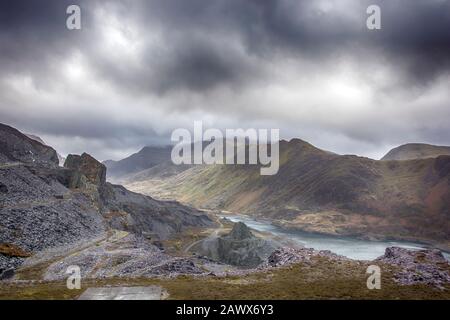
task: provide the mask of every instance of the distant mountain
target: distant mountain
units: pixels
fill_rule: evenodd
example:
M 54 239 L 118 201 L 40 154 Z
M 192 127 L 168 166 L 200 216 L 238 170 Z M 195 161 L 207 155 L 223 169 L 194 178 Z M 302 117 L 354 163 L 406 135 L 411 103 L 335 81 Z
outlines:
M 171 156 L 172 146 L 147 146 L 142 149 L 138 152 L 126 158 L 119 161 L 108 160 L 103 162 L 108 169 L 108 177 L 115 179 L 147 169 L 151 168 L 159 164 L 170 160 Z
M 395 148 L 389 151 L 381 160 L 409 160 L 416 159 L 435 158 L 441 155 L 450 155 L 450 146 L 438 146 L 426 144 L 414 143 L 410 143 Z
M 440 156 L 434 159 L 419 159 L 408 161 L 379 161 L 351 155 L 339 155 L 321 150 L 302 140 L 280 141 L 280 169 L 277 175 L 261 177 L 258 166 L 244 165 L 202 165 L 194 166 L 177 174 L 163 178 L 159 175 L 152 177 L 150 170 L 145 171 L 145 175 L 139 177 L 139 173 L 134 176 L 134 181 L 130 181 L 125 185 L 131 190 L 162 198 L 172 198 L 202 208 L 216 209 L 249 214 L 271 219 L 276 223 L 286 227 L 321 233 L 376 238 L 414 239 L 428 241 L 450 242 L 450 156 Z

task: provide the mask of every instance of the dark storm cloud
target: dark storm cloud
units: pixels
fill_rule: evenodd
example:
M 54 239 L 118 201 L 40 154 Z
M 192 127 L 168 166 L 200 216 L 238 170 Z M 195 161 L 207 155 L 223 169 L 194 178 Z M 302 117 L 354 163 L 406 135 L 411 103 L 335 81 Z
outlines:
M 276 54 L 305 57 L 317 62 L 325 58 L 331 58 L 339 52 L 364 60 L 373 58 L 367 55 L 372 50 L 384 55 L 413 81 L 426 81 L 443 72 L 447 72 L 450 64 L 450 1 L 395 0 L 391 1 L 370 0 L 354 1 L 330 1 L 336 5 L 327 8 L 313 5 L 321 1 L 279 0 L 259 1 L 255 0 L 207 1 L 146 1 L 142 11 L 144 21 L 157 21 L 168 30 L 170 35 L 176 35 L 173 39 L 181 49 L 189 40 L 189 34 L 200 31 L 219 36 L 227 33 L 236 35 L 242 42 L 249 54 L 270 59 Z M 382 32 L 369 32 L 366 27 L 366 8 L 373 4 L 380 5 L 382 12 Z M 214 54 L 218 64 L 220 64 L 220 55 Z M 215 73 L 215 68 L 210 65 L 210 72 Z M 223 81 L 231 80 L 225 74 Z M 186 35 L 185 40 L 179 34 Z M 171 36 L 166 40 L 171 43 Z
M 101 75 L 138 89 L 164 92 L 173 89 L 184 89 L 197 91 L 208 90 L 222 84 L 233 86 L 252 81 L 261 75 L 251 63 L 252 55 L 268 61 L 276 54 L 294 57 L 298 56 L 320 63 L 320 59 L 330 59 L 338 53 L 361 59 L 370 59 L 369 52 L 373 50 L 386 56 L 410 81 L 427 81 L 448 70 L 450 63 L 450 1 L 399 0 L 389 1 L 372 0 L 348 1 L 324 9 L 314 5 L 315 1 L 285 0 L 208 0 L 181 1 L 177 0 L 130 1 L 65 1 L 2 1 L 0 15 L 2 50 L 1 63 L 5 70 L 32 70 L 44 77 L 55 59 L 63 59 L 68 51 L 77 49 L 88 55 L 93 68 L 98 68 Z M 139 68 L 127 70 L 97 54 L 95 38 L 102 21 L 93 19 L 93 12 L 97 6 L 102 6 L 106 11 L 117 15 L 126 24 L 130 19 L 138 21 L 140 28 L 140 36 L 144 42 L 144 57 Z M 83 32 L 74 33 L 62 28 L 65 24 L 65 9 L 71 3 L 78 3 L 83 9 Z M 365 26 L 367 6 L 375 3 L 382 7 L 383 31 L 370 33 Z M 151 53 L 156 49 L 146 42 L 147 33 L 155 29 L 163 31 L 165 49 L 157 59 Z M 238 54 L 229 47 L 230 35 L 241 43 L 248 56 Z
M 394 144 L 413 131 L 417 140 L 440 141 L 450 134 L 446 121 L 436 126 L 436 117 L 448 116 L 441 102 L 447 98 L 437 82 L 450 74 L 450 1 L 440 0 L 217 0 L 108 0 L 104 1 L 57 0 L 43 1 L 5 0 L 0 3 L 0 118 L 25 129 L 53 137 L 78 136 L 88 141 L 96 139 L 103 141 L 105 149 L 118 148 L 121 144 L 136 148 L 148 141 L 161 141 L 167 138 L 171 129 L 185 120 L 205 113 L 215 125 L 236 122 L 243 126 L 253 121 L 274 121 L 295 134 L 309 134 L 292 129 L 300 126 L 315 128 L 332 136 L 343 135 L 354 144 Z M 82 9 L 82 31 L 70 31 L 65 28 L 66 9 L 69 4 L 79 4 Z M 366 27 L 366 7 L 377 3 L 382 9 L 382 31 L 369 31 Z M 370 122 L 401 117 L 393 111 L 398 106 L 403 113 L 414 108 L 415 112 L 402 117 L 410 120 L 410 129 L 405 129 L 399 120 L 385 121 L 385 130 Z M 339 76 L 349 72 L 338 69 L 343 65 L 357 72 L 349 78 Z M 416 111 L 429 102 L 429 115 Z M 350 87 L 361 85 L 361 92 L 356 92 Z M 411 101 L 422 96 L 428 97 L 426 101 Z M 328 111 L 324 105 L 337 108 Z M 94 144 L 99 153 L 102 147 Z M 332 92 L 328 100 L 323 97 Z M 345 80 L 343 88 L 338 85 Z

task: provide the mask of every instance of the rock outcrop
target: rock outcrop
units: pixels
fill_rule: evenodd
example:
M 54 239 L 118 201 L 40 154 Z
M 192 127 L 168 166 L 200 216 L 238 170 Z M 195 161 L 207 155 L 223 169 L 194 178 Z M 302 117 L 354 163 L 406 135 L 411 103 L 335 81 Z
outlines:
M 54 149 L 28 137 L 12 127 L 0 123 L 0 163 L 10 163 L 17 162 L 50 166 L 58 166 L 59 162 L 57 154 Z
M 106 166 L 101 163 L 87 153 L 83 153 L 82 155 L 68 155 L 63 167 L 73 170 L 76 173 L 72 178 L 70 182 L 72 188 L 81 188 L 85 186 L 87 182 L 99 186 L 103 186 L 106 182 Z
M 48 146 L 40 137 L 32 134 L 29 134 L 25 133 L 25 135 L 31 139 L 36 141 L 46 146 Z M 63 166 L 65 161 L 65 159 L 62 155 L 57 152 L 58 162 L 59 160 L 59 166 Z
M 389 264 L 398 267 L 400 270 L 395 275 L 395 280 L 402 285 L 425 284 L 440 287 L 450 283 L 450 265 L 443 255 L 441 251 L 433 249 L 427 250 L 409 250 L 404 248 L 394 247 L 386 248 L 385 255 L 374 261 Z
M 17 165 L 12 167 L 0 168 L 0 182 L 8 188 L 7 194 L 0 194 L 0 201 L 2 205 L 0 209 L 0 243 L 12 244 L 21 248 L 27 252 L 34 253 L 49 248 L 65 245 L 92 238 L 105 231 L 102 217 L 88 195 L 81 193 L 74 193 L 57 179 L 65 176 L 58 169 L 48 169 L 25 165 Z M 3 254 L 3 259 L 0 259 L 0 266 L 16 266 L 22 262 L 24 258 L 13 257 Z
M 206 239 L 197 250 L 198 254 L 206 256 L 216 261 L 236 266 L 251 268 L 255 267 L 261 264 L 278 246 L 276 242 L 259 238 L 253 235 L 249 228 L 242 222 L 238 222 L 234 226 L 231 232 L 227 235 L 209 239 Z
M 66 161 L 64 168 L 59 167 L 56 153 L 53 149 L 27 137 L 11 127 L 0 125 L 0 248 L 9 248 L 0 252 L 0 269 L 2 273 L 8 270 L 13 270 L 23 263 L 27 256 L 14 254 L 11 248 L 19 248 L 28 254 L 33 255 L 45 251 L 91 241 L 103 236 L 112 229 L 124 230 L 138 235 L 146 233 L 157 239 L 165 239 L 190 227 L 213 226 L 212 221 L 203 213 L 175 202 L 161 202 L 145 196 L 131 192 L 120 186 L 110 184 L 106 182 L 106 167 L 88 154 L 70 155 Z
M 282 267 L 298 263 L 310 263 L 313 257 L 325 257 L 331 260 L 345 261 L 349 261 L 350 259 L 340 255 L 335 254 L 328 250 L 317 250 L 310 248 L 302 248 L 282 247 L 275 250 L 266 260 L 259 268 L 262 269 Z
M 105 218 L 111 228 L 131 232 L 138 234 L 145 235 L 153 240 L 164 240 L 191 227 L 212 227 L 214 224 L 206 214 L 198 210 L 183 205 L 173 201 L 159 201 L 147 196 L 132 192 L 121 186 L 108 183 L 101 189 L 101 201 L 103 208 L 102 210 Z

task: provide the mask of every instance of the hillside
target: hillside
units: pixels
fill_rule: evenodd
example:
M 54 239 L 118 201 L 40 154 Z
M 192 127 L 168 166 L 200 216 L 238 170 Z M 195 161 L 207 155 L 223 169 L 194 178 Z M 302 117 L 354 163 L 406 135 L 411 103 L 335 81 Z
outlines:
M 29 134 L 25 133 L 25 135 L 31 139 L 32 139 L 44 145 L 48 146 L 40 137 L 32 134 Z M 64 157 L 57 152 L 58 159 L 59 161 L 59 165 L 62 166 L 64 165 L 65 159 Z
M 216 224 L 203 212 L 173 201 L 160 201 L 128 190 L 122 186 L 106 182 L 107 167 L 88 154 L 68 155 L 63 168 L 59 167 L 53 149 L 29 138 L 11 127 L 1 126 L 0 175 L 0 299 L 7 297 L 46 298 L 77 298 L 82 291 L 68 290 L 64 285 L 69 267 L 79 265 L 84 287 L 110 287 L 119 283 L 129 285 L 158 284 L 174 298 L 207 298 L 266 297 L 269 289 L 274 298 L 349 297 L 359 298 L 367 297 L 367 291 L 357 290 L 366 280 L 367 261 L 355 261 L 328 251 L 284 246 L 261 233 L 255 234 L 243 224 L 231 225 L 222 220 Z M 164 175 L 156 169 L 161 186 L 172 186 L 167 191 L 213 207 L 239 208 L 273 218 L 278 223 L 289 223 L 291 227 L 306 228 L 298 218 L 308 216 L 297 209 L 301 206 L 316 217 L 321 217 L 321 208 L 339 208 L 341 216 L 331 221 L 349 227 L 335 232 L 340 233 L 354 233 L 356 225 L 364 229 L 364 223 L 350 225 L 346 217 L 359 215 L 374 223 L 371 217 L 385 218 L 370 201 L 370 195 L 386 188 L 411 182 L 411 188 L 402 199 L 415 195 L 417 177 L 425 173 L 424 188 L 436 186 L 429 203 L 435 205 L 427 214 L 432 224 L 418 218 L 415 223 L 435 232 L 447 229 L 437 198 L 446 200 L 450 157 L 402 162 L 390 161 L 382 162 L 351 156 L 339 156 L 320 150 L 301 140 L 281 143 L 281 175 L 260 177 L 258 168 L 246 166 L 185 167 L 181 172 L 173 171 L 167 163 L 163 166 L 172 174 Z M 398 248 L 386 248 L 386 254 L 374 262 L 383 264 L 383 289 L 381 297 L 420 297 L 445 297 L 448 290 L 432 290 L 436 287 L 447 288 L 449 282 L 448 263 L 438 250 L 411 251 Z M 394 190 L 385 190 L 383 202 L 387 211 Z M 397 216 L 408 228 L 413 218 L 406 212 Z M 392 181 L 384 180 L 384 170 L 395 172 Z M 314 222 L 313 227 L 320 227 L 327 221 L 325 216 Z M 382 177 L 382 183 L 371 185 Z M 172 183 L 183 182 L 182 187 Z M 258 188 L 267 188 L 258 194 Z
M 151 247 L 147 258 L 152 258 L 152 252 L 160 250 L 150 243 L 140 241 L 141 236 L 156 241 L 167 240 L 190 228 L 203 228 L 213 226 L 212 221 L 203 213 L 175 202 L 158 201 L 149 197 L 131 192 L 123 187 L 106 182 L 106 167 L 88 154 L 76 155 L 68 155 L 64 168 L 58 167 L 58 160 L 55 150 L 28 137 L 12 127 L 0 124 L 0 277 L 4 271 L 17 269 L 29 256 L 38 256 L 47 250 L 58 251 L 63 255 L 69 253 L 68 246 L 75 250 L 96 244 L 100 239 L 104 241 L 118 232 L 137 238 L 135 246 Z M 127 242 L 120 244 L 116 239 L 116 246 L 130 246 Z M 115 253 L 111 252 L 109 258 L 116 259 Z M 138 262 L 130 260 L 130 264 Z M 110 244 L 106 241 L 105 246 Z
M 143 170 L 148 169 L 166 161 L 170 158 L 172 148 L 169 146 L 157 146 L 151 147 L 147 146 L 142 149 L 138 152 L 126 158 L 119 161 L 108 160 L 104 162 L 108 170 L 108 178 L 116 179 L 126 175 L 136 173 Z
M 412 143 L 410 144 L 406 144 L 395 148 L 389 151 L 381 160 L 409 160 L 418 159 L 435 158 L 441 155 L 450 155 L 450 146 L 438 146 L 426 144 Z
M 163 198 L 173 198 L 200 208 L 218 209 L 251 214 L 273 219 L 277 223 L 286 227 L 337 235 L 349 235 L 370 238 L 387 238 L 410 239 L 448 243 L 450 237 L 450 156 L 441 156 L 435 159 L 422 159 L 407 161 L 378 161 L 351 155 L 342 156 L 323 151 L 299 139 L 280 142 L 280 170 L 276 176 L 260 176 L 258 166 L 237 165 L 195 166 L 165 179 L 149 177 L 148 173 L 142 180 L 135 176 L 135 181 L 129 181 L 126 186 L 132 190 Z
M 23 134 L 14 128 L 0 123 L 0 162 L 23 162 L 46 165 L 47 166 L 53 166 L 58 165 L 59 162 L 56 151 L 52 148 L 45 145 Z

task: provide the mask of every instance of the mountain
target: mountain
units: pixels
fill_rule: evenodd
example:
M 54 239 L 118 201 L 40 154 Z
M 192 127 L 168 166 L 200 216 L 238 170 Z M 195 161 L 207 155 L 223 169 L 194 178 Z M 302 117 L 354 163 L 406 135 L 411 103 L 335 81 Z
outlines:
M 32 134 L 24 133 L 28 138 L 29 136 L 29 138 L 41 143 L 41 144 L 46 145 L 46 144 L 41 138 L 37 136 Z
M 435 158 L 441 155 L 450 155 L 450 146 L 438 146 L 426 144 L 414 143 L 410 143 L 395 148 L 389 151 L 381 160 L 407 160 L 418 159 Z
M 115 179 L 120 178 L 126 175 L 136 173 L 143 170 L 148 169 L 166 161 L 170 160 L 172 147 L 170 146 L 147 146 L 142 149 L 138 152 L 126 158 L 119 161 L 107 160 L 103 162 L 108 167 L 108 177 Z
M 147 175 L 143 178 L 136 177 L 134 181 L 130 181 L 125 185 L 130 189 L 162 198 L 171 198 L 198 207 L 244 213 L 272 219 L 274 223 L 290 228 L 336 235 L 348 235 L 369 238 L 385 238 L 408 239 L 449 243 L 450 237 L 450 156 L 406 161 L 379 161 L 351 155 L 339 155 L 321 150 L 302 140 L 280 141 L 280 168 L 278 174 L 271 176 L 261 176 L 257 165 L 204 165 L 194 166 L 175 175 L 164 179 Z
M 172 146 L 165 146 L 163 147 L 145 147 L 139 152 L 119 161 L 107 160 L 103 162 L 108 168 L 108 179 L 123 183 L 139 180 L 144 180 L 147 178 L 155 179 L 154 178 L 164 179 L 173 176 L 193 167 L 194 166 L 189 164 L 177 165 L 173 165 L 171 158 Z M 194 151 L 197 147 L 203 150 L 210 143 L 206 142 L 196 142 L 190 144 L 191 152 L 191 163 L 193 163 Z M 224 145 L 231 143 L 225 139 L 223 141 Z
M 168 239 L 190 228 L 210 227 L 214 224 L 204 213 L 173 201 L 158 201 L 147 196 L 134 193 L 119 185 L 114 185 L 106 182 L 106 167 L 88 154 L 76 155 L 69 155 L 63 168 L 58 166 L 58 158 L 54 149 L 30 138 L 11 127 L 0 124 L 0 276 L 3 271 L 18 268 L 28 256 L 39 256 L 42 252 L 50 250 L 60 250 L 61 254 L 70 252 L 65 247 L 82 247 L 95 244 L 100 239 L 109 239 L 111 235 L 120 232 L 138 237 L 148 237 L 155 241 Z M 119 246 L 116 238 L 115 243 Z
M 58 165 L 58 159 L 56 151 L 54 149 L 26 136 L 14 128 L 0 123 L 0 162 L 20 162 L 42 164 L 53 166 Z
M 31 134 L 29 134 L 25 133 L 25 135 L 31 139 L 35 140 L 35 141 L 39 142 L 44 145 L 48 146 L 41 138 L 35 135 Z M 65 160 L 66 159 L 62 156 L 57 152 L 58 159 L 59 161 L 59 165 L 62 166 L 64 165 Z

